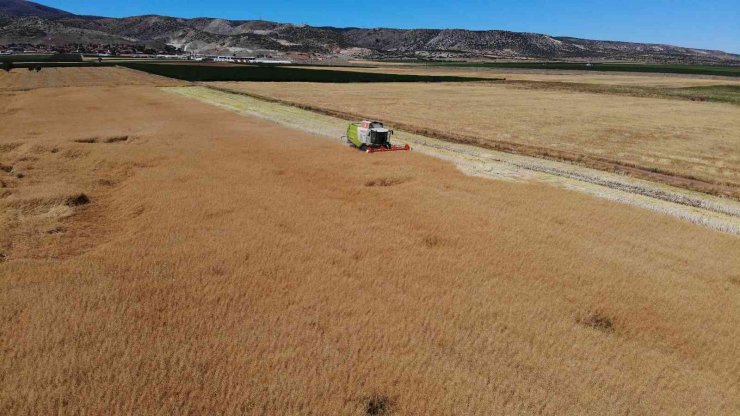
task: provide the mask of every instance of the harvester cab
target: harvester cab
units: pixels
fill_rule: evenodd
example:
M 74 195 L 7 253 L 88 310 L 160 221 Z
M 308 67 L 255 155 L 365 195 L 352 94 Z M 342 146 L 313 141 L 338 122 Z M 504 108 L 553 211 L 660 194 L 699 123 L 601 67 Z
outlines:
M 383 123 L 376 121 L 370 121 L 366 120 L 358 123 L 351 123 L 348 127 L 346 136 L 343 137 L 349 145 L 369 153 L 391 151 L 406 151 L 410 150 L 409 144 L 403 145 L 392 145 L 390 142 L 390 137 L 394 132 L 384 127 Z

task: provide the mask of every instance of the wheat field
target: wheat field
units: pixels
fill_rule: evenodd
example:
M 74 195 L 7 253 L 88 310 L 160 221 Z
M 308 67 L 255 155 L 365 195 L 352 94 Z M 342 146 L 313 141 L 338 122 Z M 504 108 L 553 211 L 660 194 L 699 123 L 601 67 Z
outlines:
M 10 72 L 4 72 L 0 77 L 0 91 L 20 91 L 41 88 L 88 87 L 133 86 L 176 86 L 183 85 L 187 83 L 174 79 L 166 78 L 131 70 L 123 67 L 79 67 L 61 68 L 47 67 L 39 72 L 17 69 Z
M 140 414 L 369 415 L 607 414 L 738 414 L 740 410 L 740 239 L 665 216 L 544 185 L 468 178 L 448 163 L 412 152 L 368 155 L 319 138 L 161 91 L 147 84 L 139 86 L 44 88 L 0 93 L 0 209 L 0 414 Z
M 233 91 L 249 93 L 307 106 L 382 120 L 422 134 L 435 132 L 481 146 L 512 146 L 525 153 L 563 155 L 568 160 L 599 168 L 604 164 L 626 169 L 635 168 L 646 177 L 698 190 L 715 188 L 712 193 L 740 198 L 740 107 L 730 104 L 686 101 L 522 88 L 510 85 L 493 83 L 439 83 L 417 86 L 406 84 L 330 84 L 292 83 L 288 86 L 278 83 L 216 82 L 208 85 Z

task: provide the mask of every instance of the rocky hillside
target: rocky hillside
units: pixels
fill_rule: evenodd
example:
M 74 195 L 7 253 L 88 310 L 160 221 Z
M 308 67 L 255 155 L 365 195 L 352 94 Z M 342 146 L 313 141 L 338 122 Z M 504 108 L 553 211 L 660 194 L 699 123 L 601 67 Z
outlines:
M 238 21 L 210 18 L 186 19 L 154 15 L 123 18 L 111 18 L 76 15 L 23 0 L 0 0 L 0 43 L 43 43 L 47 44 L 80 43 L 132 43 L 159 46 L 167 44 L 198 53 L 239 55 L 309 53 L 328 56 L 353 56 L 384 59 L 402 58 L 457 59 L 508 58 L 610 60 L 630 60 L 660 62 L 712 63 L 740 64 L 740 55 L 721 52 L 664 45 L 591 40 L 495 30 L 487 31 L 474 31 L 455 29 L 418 29 L 410 30 L 381 28 L 375 29 L 316 27 L 261 21 Z

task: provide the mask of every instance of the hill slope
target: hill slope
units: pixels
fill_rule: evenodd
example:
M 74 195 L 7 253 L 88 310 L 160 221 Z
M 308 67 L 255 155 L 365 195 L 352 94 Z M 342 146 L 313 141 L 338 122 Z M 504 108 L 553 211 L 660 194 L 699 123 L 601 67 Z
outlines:
M 73 15 L 68 12 L 46 6 L 36 3 L 23 0 L 0 0 L 0 13 L 3 13 L 9 16 L 13 16 L 17 17 L 22 16 L 34 16 L 46 18 L 55 18 L 71 16 Z
M 247 21 L 204 18 L 187 19 L 153 15 L 118 18 L 80 16 L 24 0 L 0 0 L 0 43 L 137 43 L 153 45 L 170 44 L 196 53 L 281 54 L 294 52 L 379 58 L 424 58 L 441 59 L 508 58 L 618 60 L 658 61 L 667 62 L 740 64 L 740 55 L 714 51 L 664 45 L 592 40 L 495 30 L 475 31 L 456 29 L 378 29 L 317 27 L 261 21 Z

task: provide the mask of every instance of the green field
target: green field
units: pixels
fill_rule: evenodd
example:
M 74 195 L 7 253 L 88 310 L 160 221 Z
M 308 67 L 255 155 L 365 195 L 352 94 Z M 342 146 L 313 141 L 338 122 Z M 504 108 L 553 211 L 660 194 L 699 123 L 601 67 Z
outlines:
M 675 96 L 690 97 L 696 97 L 703 98 L 709 101 L 725 102 L 740 105 L 740 86 L 736 85 L 717 85 L 715 86 L 689 87 L 678 89 L 674 89 L 669 92 L 674 94 Z
M 625 72 L 664 73 L 710 75 L 740 77 L 740 66 L 691 65 L 687 64 L 652 64 L 630 63 L 597 63 L 593 64 L 581 63 L 553 62 L 492 62 L 488 63 L 474 62 L 429 62 L 424 65 L 435 66 L 467 67 L 506 68 L 529 69 L 585 70 L 590 71 Z
M 584 83 L 529 81 L 514 81 L 506 81 L 506 84 L 527 89 L 540 89 L 565 91 L 600 94 L 610 94 L 650 98 L 681 99 L 696 101 L 704 101 L 721 102 L 740 105 L 740 85 L 719 85 L 684 87 L 646 86 L 594 84 Z
M 489 78 L 395 74 L 359 72 L 321 69 L 309 69 L 280 66 L 243 65 L 239 66 L 225 66 L 194 64 L 165 64 L 143 63 L 120 63 L 119 65 L 154 74 L 187 81 L 251 81 L 274 82 L 317 82 L 340 83 L 375 82 L 452 82 L 493 81 Z

